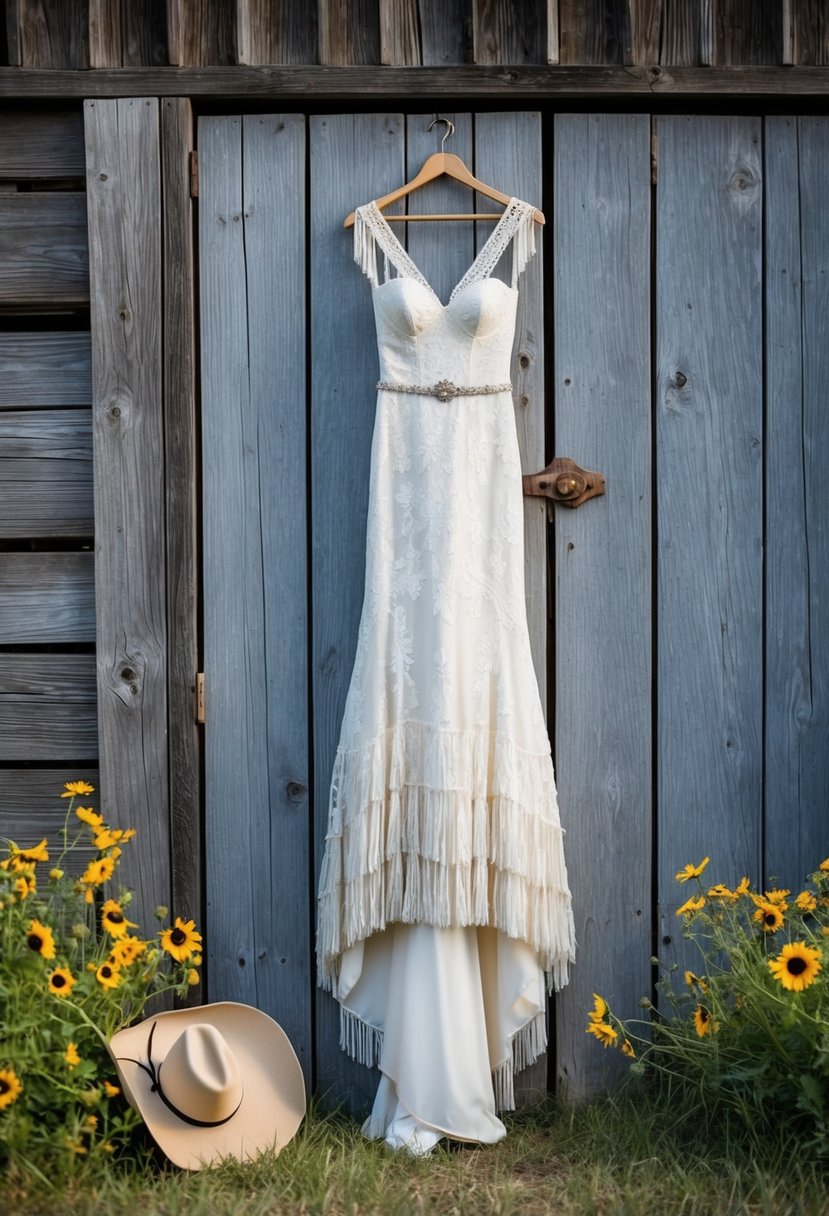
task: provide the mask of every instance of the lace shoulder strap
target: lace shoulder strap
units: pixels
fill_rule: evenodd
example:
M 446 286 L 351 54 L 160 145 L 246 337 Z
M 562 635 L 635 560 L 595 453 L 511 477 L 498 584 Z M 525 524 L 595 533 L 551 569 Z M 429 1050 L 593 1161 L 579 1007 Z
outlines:
M 451 293 L 453 297 L 470 284 L 490 276 L 496 264 L 510 243 L 514 239 L 511 286 L 516 289 L 518 278 L 528 260 L 536 252 L 535 235 L 534 206 L 512 196 L 504 212 L 469 269 Z
M 381 248 L 385 261 L 385 278 L 388 279 L 388 262 L 392 263 L 400 274 L 416 280 L 429 289 L 429 284 L 396 237 L 374 201 L 356 208 L 354 227 L 354 259 L 373 286 L 378 286 L 378 276 L 376 250 L 377 246 Z

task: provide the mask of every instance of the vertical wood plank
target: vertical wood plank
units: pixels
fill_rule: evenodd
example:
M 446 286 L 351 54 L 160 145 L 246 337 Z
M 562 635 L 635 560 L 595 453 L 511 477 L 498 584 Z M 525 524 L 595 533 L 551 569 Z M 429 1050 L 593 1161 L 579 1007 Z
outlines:
M 517 64 L 546 62 L 548 49 L 546 23 L 548 5 L 545 0 L 472 0 L 473 48 L 475 64 Z
M 651 744 L 651 506 L 650 327 L 650 123 L 647 115 L 577 114 L 555 116 L 554 209 L 548 229 L 554 240 L 555 452 L 605 474 L 606 495 L 574 509 L 555 507 L 555 754 L 578 946 L 571 982 L 557 998 L 557 1081 L 575 1098 L 597 1091 L 627 1070 L 624 1056 L 604 1051 L 583 1031 L 594 990 L 605 996 L 619 1017 L 640 1017 L 639 997 L 650 994 L 652 773 Z
M 349 66 L 380 63 L 380 18 L 377 0 L 317 0 L 319 40 L 319 62 L 323 64 Z
M 169 819 L 168 814 L 164 496 L 161 335 L 161 206 L 157 99 L 142 98 L 85 101 L 92 352 L 94 486 L 96 532 L 95 553 L 101 800 L 103 815 L 138 828 L 139 848 L 124 854 L 124 880 L 136 890 L 138 919 L 147 920 L 156 905 L 170 903 Z
M 613 63 L 619 64 L 627 62 L 628 48 L 630 40 L 630 18 L 628 4 L 614 0 L 610 3 L 585 5 L 579 0 L 559 0 L 560 44 L 560 63 L 565 64 L 590 64 Z
M 829 464 L 829 434 L 825 389 L 829 367 L 825 327 L 829 309 L 829 217 L 825 201 L 829 194 L 829 125 L 825 118 L 769 116 L 766 120 L 766 221 L 765 225 L 767 360 L 766 564 L 765 882 L 778 882 L 796 894 L 827 852 L 826 809 L 829 798 L 829 625 L 829 497 L 825 475 Z
M 173 907 L 203 924 L 201 799 L 200 794 L 200 737 L 195 721 L 195 676 L 198 666 L 198 567 L 196 374 L 193 221 L 193 203 L 189 189 L 189 150 L 195 145 L 191 104 L 188 98 L 163 98 L 160 111 L 161 167 L 164 202 L 163 257 L 164 368 L 166 504 L 169 738 L 168 745 Z M 192 988 L 189 1000 L 198 1003 L 203 994 Z
M 656 452 L 659 553 L 658 592 L 658 781 L 659 955 L 665 965 L 693 968 L 699 960 L 682 939 L 683 920 L 675 911 L 698 888 L 694 881 L 680 885 L 673 876 L 687 863 L 712 858 L 701 882 L 736 884 L 745 873 L 758 882 L 761 862 L 762 564 L 762 441 L 761 154 L 759 121 L 752 117 L 657 117 L 659 151 L 656 264 L 657 315 Z
M 348 686 L 353 666 L 364 587 L 366 522 L 371 446 L 376 400 L 377 352 L 370 286 L 352 259 L 352 231 L 343 229 L 343 218 L 354 206 L 381 195 L 404 177 L 404 127 L 400 115 L 366 114 L 314 116 L 310 121 L 311 348 L 314 352 L 311 415 L 312 469 L 312 671 L 314 715 L 314 806 L 316 874 L 321 863 L 328 815 L 330 783 Z M 330 994 L 318 991 L 316 1022 L 317 1091 L 356 1110 L 370 1107 L 380 1074 L 350 1060 L 339 1046 L 339 1007 Z
M 516 335 L 511 361 L 516 423 L 523 472 L 533 472 L 545 466 L 543 264 L 545 227 L 536 232 L 537 251 L 520 278 Z M 475 175 L 484 181 L 499 185 L 504 192 L 540 206 L 542 201 L 541 118 L 537 112 L 483 113 L 475 115 Z M 524 503 L 525 587 L 530 640 L 542 704 L 546 709 L 547 691 L 547 582 L 546 501 L 529 497 Z M 545 1056 L 515 1076 L 516 1103 L 524 1105 L 547 1089 L 547 1060 Z M 509 281 L 514 250 L 510 246 L 492 273 Z M 475 240 L 479 248 L 491 231 L 491 226 L 479 224 Z M 478 198 L 478 205 L 492 211 L 492 202 Z
M 472 62 L 472 37 L 470 0 L 419 0 L 421 59 L 422 65 L 435 66 L 459 65 Z
M 237 62 L 241 64 L 311 64 L 317 61 L 317 34 L 316 7 L 312 4 L 283 3 L 278 0 L 236 0 L 236 22 Z
M 418 0 L 379 0 L 379 18 L 380 62 L 385 65 L 419 65 L 422 59 L 420 40 L 420 28 L 418 8 Z
M 309 888 L 307 629 L 305 427 L 304 191 L 304 119 L 299 114 L 204 118 L 200 123 L 203 438 L 206 827 L 207 916 L 210 999 L 236 999 L 256 1005 L 275 1017 L 289 1035 L 310 1081 L 312 993 Z M 228 884 L 228 859 L 233 857 L 236 878 Z

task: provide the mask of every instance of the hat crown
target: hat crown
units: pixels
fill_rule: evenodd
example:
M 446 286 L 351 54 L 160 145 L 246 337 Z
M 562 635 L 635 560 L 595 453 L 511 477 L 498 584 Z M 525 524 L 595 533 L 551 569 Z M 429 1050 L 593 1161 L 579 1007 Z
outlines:
M 239 1064 L 226 1039 L 216 1027 L 207 1023 L 196 1023 L 186 1027 L 167 1051 L 161 1071 L 161 1081 L 165 1095 L 182 1114 L 199 1121 L 216 1122 L 228 1118 L 238 1107 L 242 1097 L 243 1087 Z

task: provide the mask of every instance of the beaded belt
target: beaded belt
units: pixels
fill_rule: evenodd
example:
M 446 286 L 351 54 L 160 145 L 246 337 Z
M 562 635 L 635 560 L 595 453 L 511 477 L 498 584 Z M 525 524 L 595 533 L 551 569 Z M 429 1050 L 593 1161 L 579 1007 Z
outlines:
M 440 401 L 445 402 L 450 400 L 457 396 L 475 396 L 481 394 L 490 394 L 505 391 L 511 391 L 512 387 L 511 383 L 477 386 L 457 386 L 449 380 L 442 380 L 431 386 L 395 384 L 378 380 L 377 389 L 421 395 L 431 395 L 437 397 Z

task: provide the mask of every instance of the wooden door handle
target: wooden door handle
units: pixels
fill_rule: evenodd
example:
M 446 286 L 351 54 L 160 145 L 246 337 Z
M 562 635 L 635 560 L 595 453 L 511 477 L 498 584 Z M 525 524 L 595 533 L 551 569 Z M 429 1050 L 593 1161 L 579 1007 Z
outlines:
M 567 507 L 578 507 L 588 499 L 605 493 L 605 478 L 600 472 L 582 469 L 572 458 L 560 457 L 552 460 L 543 471 L 532 474 L 525 474 L 522 479 L 524 496 L 544 496 Z

